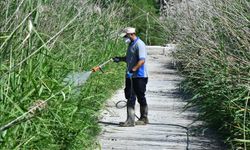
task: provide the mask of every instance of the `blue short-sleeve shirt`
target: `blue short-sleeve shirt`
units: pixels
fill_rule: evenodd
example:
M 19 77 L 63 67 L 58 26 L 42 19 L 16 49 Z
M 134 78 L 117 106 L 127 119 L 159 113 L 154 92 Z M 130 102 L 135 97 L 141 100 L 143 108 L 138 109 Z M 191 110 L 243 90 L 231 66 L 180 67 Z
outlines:
M 129 44 L 127 51 L 126 57 L 127 69 L 126 71 L 131 71 L 133 67 L 137 64 L 139 60 L 145 60 L 145 63 L 133 74 L 133 78 L 146 78 L 148 77 L 147 62 L 147 53 L 145 44 L 138 36 L 135 40 Z

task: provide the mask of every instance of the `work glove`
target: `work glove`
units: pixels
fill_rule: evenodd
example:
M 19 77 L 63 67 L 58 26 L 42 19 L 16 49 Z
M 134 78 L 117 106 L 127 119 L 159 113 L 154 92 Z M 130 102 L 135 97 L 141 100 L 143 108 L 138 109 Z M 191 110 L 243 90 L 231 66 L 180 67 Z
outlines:
M 132 78 L 134 73 L 134 71 L 128 71 L 126 75 L 127 75 L 127 78 Z
M 115 57 L 113 58 L 112 58 L 114 62 L 118 63 L 122 60 L 121 59 L 120 57 Z

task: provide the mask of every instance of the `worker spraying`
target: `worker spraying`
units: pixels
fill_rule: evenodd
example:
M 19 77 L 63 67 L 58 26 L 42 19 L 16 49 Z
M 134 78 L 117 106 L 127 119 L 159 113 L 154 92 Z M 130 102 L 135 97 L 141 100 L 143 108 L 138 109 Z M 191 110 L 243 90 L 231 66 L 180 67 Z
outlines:
M 126 79 L 124 93 L 125 91 L 125 97 L 127 100 L 127 119 L 125 122 L 121 122 L 118 124 L 122 127 L 132 127 L 136 125 L 145 125 L 149 123 L 148 118 L 148 107 L 147 102 L 145 96 L 146 89 L 146 85 L 148 81 L 147 60 L 147 55 L 145 43 L 138 37 L 136 35 L 135 28 L 130 27 L 126 27 L 128 28 L 123 29 L 121 35 L 120 35 L 128 45 L 126 56 L 120 57 L 115 57 L 114 56 L 113 61 L 117 63 L 122 61 L 126 62 L 127 66 L 126 71 Z M 140 105 L 140 117 L 136 122 L 135 119 L 135 109 L 136 97 Z
M 125 91 L 125 97 L 127 100 L 127 119 L 125 122 L 121 122 L 118 124 L 122 127 L 131 127 L 137 125 L 145 125 L 149 123 L 148 118 L 148 107 L 147 102 L 145 96 L 146 89 L 146 85 L 148 81 L 147 60 L 147 55 L 145 43 L 138 37 L 136 36 L 135 29 L 136 28 L 128 27 L 123 29 L 121 35 L 120 35 L 128 45 L 126 56 L 120 57 L 115 57 L 106 61 L 98 66 L 93 67 L 91 71 L 79 72 L 69 74 L 64 80 L 65 83 L 78 87 L 78 86 L 82 86 L 93 72 L 99 71 L 99 70 L 103 72 L 102 67 L 111 61 L 118 63 L 123 61 L 127 63 L 126 74 L 126 79 L 124 93 Z M 140 105 L 140 116 L 139 120 L 135 121 L 135 109 L 134 111 L 136 99 L 136 97 Z

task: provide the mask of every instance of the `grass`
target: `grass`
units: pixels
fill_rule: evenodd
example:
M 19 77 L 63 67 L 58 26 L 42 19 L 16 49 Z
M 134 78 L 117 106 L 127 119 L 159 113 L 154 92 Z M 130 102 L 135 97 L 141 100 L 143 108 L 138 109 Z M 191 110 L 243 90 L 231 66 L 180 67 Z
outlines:
M 173 37 L 179 44 L 179 48 L 174 56 L 180 63 L 179 70 L 186 78 L 181 87 L 186 91 L 194 95 L 188 106 L 196 106 L 200 113 L 200 118 L 206 121 L 212 127 L 216 128 L 223 136 L 225 140 L 230 146 L 231 149 L 250 149 L 250 108 L 249 104 L 250 86 L 250 53 L 249 49 L 250 45 L 249 41 L 250 37 L 249 28 L 249 11 L 250 3 L 246 0 L 239 0 L 217 1 L 214 0 L 210 1 L 202 1 L 197 5 L 190 4 L 183 6 L 176 12 L 175 17 L 168 16 L 167 21 L 171 20 L 174 25 L 172 29 L 174 32 Z
M 103 106 L 103 102 L 111 95 L 113 91 L 121 86 L 123 82 L 123 75 L 120 73 L 124 67 L 112 64 L 105 66 L 104 70 L 108 70 L 103 74 L 98 72 L 92 75 L 86 84 L 80 89 L 80 94 L 76 94 L 73 86 L 64 86 L 62 82 L 64 78 L 71 72 L 83 70 L 89 70 L 94 66 L 112 57 L 123 53 L 121 50 L 125 48 L 117 38 L 116 33 L 123 26 L 121 20 L 123 17 L 121 9 L 123 7 L 121 3 L 114 3 L 110 4 L 105 8 L 99 5 L 99 1 L 76 1 L 72 0 L 66 1 L 28 1 L 19 0 L 15 1 L 0 1 L 1 12 L 0 21 L 0 53 L 1 57 L 0 64 L 0 114 L 0 126 L 4 125 L 21 115 L 30 109 L 33 104 L 42 100 L 47 102 L 46 107 L 35 113 L 33 117 L 27 117 L 20 123 L 0 133 L 0 149 L 93 149 L 95 146 L 95 137 L 100 131 L 99 127 L 97 123 L 99 111 Z

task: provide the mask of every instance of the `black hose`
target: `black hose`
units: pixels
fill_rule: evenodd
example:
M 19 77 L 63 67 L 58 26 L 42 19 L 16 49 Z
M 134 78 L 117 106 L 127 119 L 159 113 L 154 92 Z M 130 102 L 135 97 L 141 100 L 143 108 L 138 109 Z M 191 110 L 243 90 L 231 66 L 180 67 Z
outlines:
M 149 123 L 147 124 L 154 125 L 158 125 L 173 126 L 182 128 L 186 130 L 186 150 L 189 150 L 189 145 L 190 141 L 189 138 L 189 128 L 188 127 L 177 124 L 172 124 L 158 123 Z
M 125 100 L 121 100 L 119 101 L 118 101 L 115 105 L 117 109 L 121 109 L 126 107 L 127 105 L 127 101 Z M 124 103 L 124 105 L 120 106 L 120 103 Z

